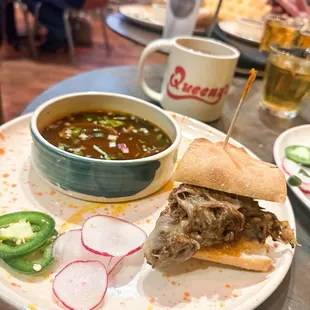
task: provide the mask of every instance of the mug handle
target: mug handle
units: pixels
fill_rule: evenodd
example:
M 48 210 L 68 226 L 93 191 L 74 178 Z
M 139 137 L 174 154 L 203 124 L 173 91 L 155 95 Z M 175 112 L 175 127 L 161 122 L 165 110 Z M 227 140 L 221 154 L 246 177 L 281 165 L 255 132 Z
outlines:
M 144 49 L 141 55 L 138 66 L 139 78 L 139 82 L 141 87 L 146 94 L 152 99 L 158 102 L 161 102 L 162 97 L 161 93 L 155 91 L 148 86 L 144 78 L 144 71 L 145 61 L 148 56 L 152 53 L 157 51 L 161 49 L 165 49 L 165 52 L 170 53 L 172 48 L 173 42 L 173 40 L 169 39 L 160 39 L 152 42 Z

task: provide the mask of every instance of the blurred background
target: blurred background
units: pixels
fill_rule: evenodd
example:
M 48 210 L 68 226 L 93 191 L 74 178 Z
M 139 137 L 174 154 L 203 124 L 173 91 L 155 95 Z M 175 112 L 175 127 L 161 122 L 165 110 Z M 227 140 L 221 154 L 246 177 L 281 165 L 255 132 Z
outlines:
M 0 0 L 0 36 L 1 88 L 3 111 L 0 115 L 7 121 L 19 115 L 29 103 L 38 95 L 56 83 L 79 73 L 94 69 L 125 65 L 137 65 L 142 49 L 153 40 L 160 38 L 165 22 L 165 10 L 166 0 L 10 0 Z M 236 25 L 236 19 L 240 17 L 259 20 L 269 13 L 275 13 L 302 17 L 309 8 L 305 5 L 297 10 L 291 4 L 299 0 L 220 0 L 202 0 L 196 30 L 196 35 L 207 36 L 214 18 L 218 3 L 222 4 L 217 20 L 222 22 L 214 31 L 213 37 L 235 46 L 242 52 L 242 63 L 240 69 L 244 64 L 245 72 L 253 65 L 263 72 L 266 62 L 266 57 L 258 51 L 259 38 L 254 37 L 250 38 L 246 32 L 249 26 Z M 151 55 L 148 62 L 154 64 L 166 63 L 167 56 L 161 52 Z M 255 26 L 251 25 L 252 35 L 255 35 Z M 300 0 L 305 4 L 307 0 Z M 239 27 L 235 32 L 234 27 Z
M 53 19 L 56 23 L 63 24 L 57 15 L 60 10 L 46 4 L 47 16 L 39 17 L 39 25 L 36 30 L 34 43 L 37 55 L 33 55 L 28 37 L 33 32 L 35 7 L 37 1 L 12 1 L 1 0 L 1 50 L 1 86 L 4 120 L 7 121 L 19 115 L 32 99 L 54 84 L 76 74 L 98 68 L 102 68 L 111 66 L 136 64 L 144 47 L 115 33 L 106 27 L 107 36 L 110 50 L 107 52 L 102 30 L 102 24 L 95 9 L 93 10 L 91 6 L 103 8 L 105 16 L 117 12 L 120 4 L 133 3 L 145 4 L 151 2 L 143 0 L 132 1 L 104 0 L 88 0 L 91 9 L 87 8 L 73 14 L 70 18 L 75 49 L 75 57 L 73 65 L 68 48 L 61 40 L 57 40 L 57 36 L 51 36 L 52 43 L 43 44 L 50 39 L 47 36 L 48 27 L 53 26 Z M 161 54 L 155 54 L 150 57 L 150 63 L 165 63 L 166 56 Z M 81 5 L 81 0 L 71 0 L 71 4 Z M 62 4 L 60 0 L 51 0 L 51 2 Z M 25 14 L 29 24 L 27 29 Z M 27 2 L 28 9 L 22 6 Z M 41 8 L 43 13 L 44 3 Z

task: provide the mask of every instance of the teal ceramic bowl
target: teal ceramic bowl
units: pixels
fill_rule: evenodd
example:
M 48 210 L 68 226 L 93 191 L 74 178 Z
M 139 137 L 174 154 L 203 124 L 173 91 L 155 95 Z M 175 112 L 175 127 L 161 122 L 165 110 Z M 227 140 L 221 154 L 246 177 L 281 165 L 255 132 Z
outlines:
M 76 93 L 59 97 L 51 100 L 39 107 L 34 113 L 31 120 L 32 150 L 32 165 L 43 178 L 52 186 L 59 191 L 79 199 L 101 202 L 110 202 L 129 201 L 147 196 L 155 192 L 165 185 L 170 179 L 174 170 L 177 158 L 178 149 L 181 139 L 181 132 L 175 120 L 163 110 L 145 101 L 128 96 L 108 93 L 86 92 L 88 93 Z M 94 112 L 104 110 L 126 112 L 144 118 L 154 123 L 166 132 L 173 142 L 171 146 L 162 152 L 146 158 L 130 160 L 112 160 L 108 161 L 78 156 L 61 150 L 44 139 L 40 132 L 47 126 L 59 119 L 72 113 L 87 112 Z

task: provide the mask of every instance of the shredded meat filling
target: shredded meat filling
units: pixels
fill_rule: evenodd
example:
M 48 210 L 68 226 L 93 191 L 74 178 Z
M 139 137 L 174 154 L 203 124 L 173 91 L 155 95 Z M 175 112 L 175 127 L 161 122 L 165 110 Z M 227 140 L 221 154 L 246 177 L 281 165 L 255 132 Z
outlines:
M 168 200 L 169 204 L 157 220 L 155 228 L 146 241 L 144 246 L 144 250 L 148 263 L 154 267 L 164 267 L 168 265 L 184 261 L 192 257 L 199 249 L 217 244 L 236 240 L 242 236 L 248 239 L 264 243 L 267 237 L 271 236 L 273 240 L 285 243 L 297 244 L 294 234 L 288 223 L 279 221 L 273 213 L 264 211 L 257 202 L 250 198 L 226 193 L 191 185 L 182 184 L 171 192 Z

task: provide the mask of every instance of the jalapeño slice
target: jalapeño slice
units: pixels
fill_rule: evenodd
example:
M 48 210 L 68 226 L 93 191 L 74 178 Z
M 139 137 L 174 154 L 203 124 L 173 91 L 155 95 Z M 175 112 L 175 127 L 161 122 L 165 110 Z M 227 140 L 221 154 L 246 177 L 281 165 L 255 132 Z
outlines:
M 21 211 L 0 216 L 0 258 L 14 257 L 28 254 L 29 253 L 42 246 L 52 234 L 55 228 L 55 222 L 53 218 L 44 213 L 33 211 Z
M 26 274 L 34 274 L 40 272 L 44 270 L 53 263 L 54 259 L 52 252 L 54 241 L 58 234 L 58 233 L 55 229 L 52 234 L 46 242 L 39 248 L 35 250 L 31 253 L 21 256 L 9 258 L 4 259 L 5 263 L 9 265 L 10 267 L 18 272 Z

